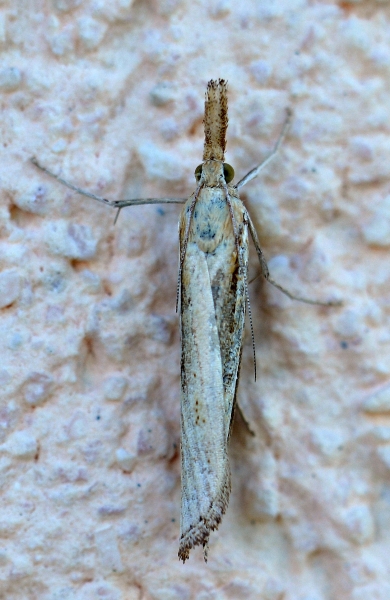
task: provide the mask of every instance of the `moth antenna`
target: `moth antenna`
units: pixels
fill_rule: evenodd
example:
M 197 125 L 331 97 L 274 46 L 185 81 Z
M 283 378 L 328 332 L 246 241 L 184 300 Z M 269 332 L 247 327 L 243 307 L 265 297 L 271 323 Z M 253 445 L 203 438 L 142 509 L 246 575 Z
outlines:
M 203 181 L 201 181 L 196 190 L 192 201 L 188 210 L 189 216 L 186 225 L 184 236 L 183 246 L 184 247 L 180 248 L 179 261 L 178 277 L 176 299 L 176 314 L 178 311 L 180 296 L 181 284 L 182 272 L 186 251 L 188 243 L 189 231 L 191 223 L 193 213 L 195 205 L 197 201 L 200 191 L 203 186 Z
M 217 80 L 211 80 L 208 82 L 205 100 L 205 107 L 204 126 L 205 138 L 203 160 L 217 160 L 224 161 L 224 156 L 226 145 L 226 134 L 228 123 L 228 109 L 227 82 L 222 79 Z
M 248 309 L 248 313 L 250 324 L 252 344 L 253 355 L 254 369 L 254 379 L 256 383 L 257 377 L 256 354 L 255 341 L 253 325 L 252 315 L 249 295 L 246 275 L 245 273 L 244 283 L 245 287 L 245 291 Z

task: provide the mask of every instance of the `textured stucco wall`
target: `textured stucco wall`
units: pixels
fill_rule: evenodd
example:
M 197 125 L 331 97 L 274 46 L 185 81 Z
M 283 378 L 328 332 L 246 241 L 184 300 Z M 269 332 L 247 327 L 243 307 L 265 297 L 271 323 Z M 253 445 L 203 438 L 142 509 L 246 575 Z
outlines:
M 0 382 L 0 598 L 8 600 L 231 600 L 387 600 L 390 596 L 390 142 L 390 3 L 294 0 L 200 1 L 63 0 L 20 2 L 0 2 L 1 184 L 0 229 Z M 194 189 L 193 171 L 201 160 L 203 99 L 207 80 L 221 76 L 229 80 L 230 118 L 227 159 L 239 178 L 263 158 L 278 136 L 287 105 L 295 110 L 291 131 L 278 157 L 260 178 L 245 186 L 243 196 L 255 222 L 274 277 L 290 289 L 315 298 L 343 297 L 343 308 L 327 309 L 292 302 L 258 279 L 249 287 L 257 347 L 258 381 L 254 383 L 250 334 L 244 348 L 239 398 L 257 436 L 252 439 L 238 420 L 231 444 L 233 488 L 229 509 L 218 532 L 211 536 L 209 563 L 205 565 L 199 548 L 184 566 L 177 560 L 180 492 L 179 438 L 179 333 L 175 311 L 178 206 L 147 206 L 123 210 L 115 227 L 110 209 L 76 195 L 35 169 L 28 161 L 32 155 L 76 184 L 107 197 L 186 196 Z M 251 274 L 259 270 L 252 251 Z

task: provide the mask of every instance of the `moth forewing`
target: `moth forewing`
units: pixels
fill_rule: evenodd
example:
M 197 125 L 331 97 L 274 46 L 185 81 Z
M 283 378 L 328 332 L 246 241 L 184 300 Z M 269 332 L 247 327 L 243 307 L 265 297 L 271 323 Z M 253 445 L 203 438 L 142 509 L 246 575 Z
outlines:
M 289 112 L 281 134 L 274 148 L 264 162 L 253 169 L 234 186 L 229 185 L 234 175 L 234 169 L 223 162 L 226 143 L 227 117 L 227 84 L 223 79 L 208 82 L 205 105 L 205 139 L 203 161 L 195 170 L 197 185 L 196 191 L 186 202 L 180 217 L 180 250 L 178 296 L 181 306 L 181 420 L 182 434 L 181 451 L 182 473 L 181 532 L 179 556 L 184 562 L 194 546 L 203 545 L 206 559 L 208 542 L 211 531 L 217 529 L 228 504 L 231 484 L 228 456 L 228 444 L 235 407 L 243 341 L 247 292 L 248 246 L 248 227 L 253 239 L 264 277 L 290 297 L 313 303 L 329 306 L 339 304 L 334 302 L 321 303 L 294 296 L 270 278 L 256 232 L 237 190 L 254 178 L 275 155 L 286 133 L 290 116 Z M 56 175 L 32 159 L 35 165 L 73 190 L 118 209 L 137 204 L 184 202 L 179 198 L 109 200 L 84 191 Z
M 196 545 L 206 546 L 211 531 L 216 528 L 226 508 L 230 489 L 230 477 L 226 449 L 226 422 L 221 416 L 225 411 L 222 366 L 217 319 L 215 313 L 206 254 L 196 246 L 196 242 L 189 241 L 182 276 L 181 317 L 182 350 L 181 371 L 181 422 L 182 430 L 181 443 L 182 479 L 181 534 L 179 556 L 184 562 L 189 556 L 189 550 Z
M 189 552 L 195 545 L 203 545 L 206 550 L 210 533 L 217 528 L 227 507 L 230 493 L 230 471 L 228 459 L 228 442 L 233 414 L 240 365 L 245 316 L 245 283 L 248 258 L 248 239 L 247 226 L 244 218 L 245 210 L 234 189 L 228 188 L 238 230 L 240 258 L 237 251 L 231 216 L 223 189 L 209 185 L 202 188 L 192 215 L 181 279 L 182 393 L 181 397 L 182 431 L 181 451 L 182 461 L 182 491 L 181 534 L 179 556 L 184 562 L 189 556 Z M 182 213 L 180 231 L 180 241 L 182 245 L 189 215 L 190 198 Z

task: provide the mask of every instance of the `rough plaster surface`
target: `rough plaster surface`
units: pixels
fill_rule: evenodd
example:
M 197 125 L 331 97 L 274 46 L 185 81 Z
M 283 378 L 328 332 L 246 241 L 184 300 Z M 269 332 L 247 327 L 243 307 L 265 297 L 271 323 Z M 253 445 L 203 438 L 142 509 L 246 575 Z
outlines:
M 0 256 L 1 399 L 0 404 L 0 598 L 10 600 L 231 600 L 387 600 L 390 596 L 390 141 L 390 3 L 293 0 L 201 1 L 62 0 L 25 2 L 0 2 L 1 161 Z M 194 189 L 193 171 L 201 160 L 203 96 L 208 79 L 226 77 L 230 85 L 230 120 L 227 158 L 240 178 L 268 152 L 280 131 L 286 105 L 294 109 L 293 127 L 279 155 L 258 180 L 244 188 L 244 198 L 256 224 L 274 277 L 291 289 L 315 298 L 343 297 L 343 308 L 327 309 L 292 302 L 257 278 L 250 290 L 257 349 L 258 381 L 254 383 L 250 334 L 244 349 L 239 399 L 257 435 L 252 439 L 238 420 L 231 445 L 233 488 L 229 509 L 218 532 L 211 536 L 209 564 L 205 565 L 199 548 L 184 566 L 177 560 L 180 492 L 179 437 L 179 334 L 175 309 L 178 207 L 150 206 L 123 210 L 115 227 L 110 209 L 74 194 L 36 170 L 28 161 L 32 155 L 80 186 L 109 197 L 186 196 Z M 259 269 L 252 251 L 251 274 Z

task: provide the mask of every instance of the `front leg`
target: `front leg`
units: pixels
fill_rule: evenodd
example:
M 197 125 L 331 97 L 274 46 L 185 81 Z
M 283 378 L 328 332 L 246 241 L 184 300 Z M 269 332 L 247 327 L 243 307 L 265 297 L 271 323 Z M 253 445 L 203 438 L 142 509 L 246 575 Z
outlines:
M 118 211 L 127 206 L 150 204 L 169 203 L 175 203 L 182 204 L 186 202 L 187 198 L 147 198 L 129 199 L 109 200 L 82 189 L 69 182 L 42 165 L 38 161 L 34 156 L 30 160 L 34 165 L 46 174 L 55 179 L 68 188 L 79 194 L 93 199 L 114 208 L 118 209 Z
M 281 132 L 273 149 L 263 161 L 262 163 L 261 163 L 250 171 L 234 186 L 236 189 L 240 189 L 242 187 L 247 183 L 256 177 L 263 168 L 275 157 L 278 152 L 280 147 L 284 140 L 286 136 L 290 126 L 292 116 L 292 112 L 290 108 L 286 108 L 286 118 Z

